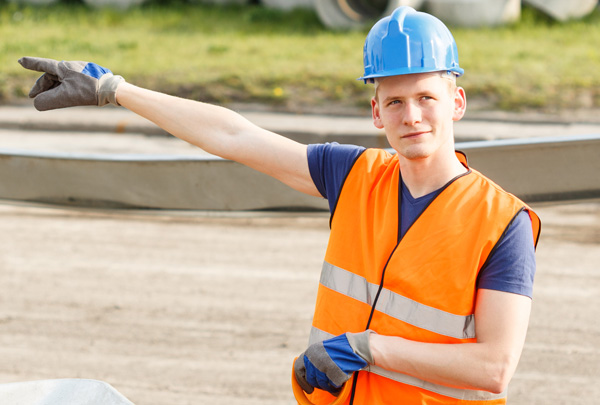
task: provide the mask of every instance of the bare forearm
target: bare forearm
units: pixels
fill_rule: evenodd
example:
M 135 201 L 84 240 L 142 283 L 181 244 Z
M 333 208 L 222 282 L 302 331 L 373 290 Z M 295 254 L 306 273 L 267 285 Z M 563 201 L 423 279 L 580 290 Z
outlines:
M 417 342 L 395 337 L 376 335 L 371 335 L 371 348 L 376 365 L 386 369 L 399 372 L 439 384 L 456 387 L 497 392 L 503 391 L 514 372 L 518 359 L 504 358 L 502 354 L 493 350 L 488 345 L 477 343 L 453 344 L 436 344 Z
M 151 121 L 171 134 L 216 155 L 228 158 L 227 153 L 231 148 L 228 138 L 243 131 L 251 130 L 253 125 L 238 114 L 230 110 L 218 106 L 172 96 L 137 87 L 128 83 L 124 83 L 118 87 L 117 100 L 122 106 Z

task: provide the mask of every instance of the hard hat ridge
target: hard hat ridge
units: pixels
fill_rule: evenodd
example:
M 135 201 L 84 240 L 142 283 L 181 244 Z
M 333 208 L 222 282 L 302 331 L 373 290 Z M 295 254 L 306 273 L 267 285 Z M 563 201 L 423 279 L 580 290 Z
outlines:
M 379 77 L 438 71 L 448 71 L 460 77 L 465 71 L 458 65 L 458 54 L 456 44 L 452 35 L 446 26 L 438 18 L 423 12 L 419 12 L 409 6 L 403 6 L 396 9 L 391 15 L 383 18 L 374 25 L 367 36 L 363 50 L 364 66 L 364 75 L 358 79 L 370 82 Z

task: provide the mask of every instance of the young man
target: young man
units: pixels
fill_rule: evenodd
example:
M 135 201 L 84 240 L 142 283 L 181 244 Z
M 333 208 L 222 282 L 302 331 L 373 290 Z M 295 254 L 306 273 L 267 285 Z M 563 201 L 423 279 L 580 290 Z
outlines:
M 372 27 L 365 45 L 365 82 L 374 82 L 377 90 L 371 102 L 374 125 L 384 130 L 395 153 L 340 144 L 303 145 L 260 128 L 228 109 L 161 94 L 131 85 L 105 68 L 83 62 L 61 62 L 37 58 L 21 58 L 22 66 L 45 73 L 29 93 L 39 110 L 81 105 L 114 103 L 147 118 L 172 134 L 218 156 L 234 160 L 269 175 L 304 193 L 328 198 L 331 210 L 331 236 L 323 267 L 309 347 L 294 364 L 296 379 L 316 404 L 329 403 L 349 379 L 353 389 L 347 404 L 494 404 L 506 402 L 506 388 L 516 368 L 525 339 L 531 305 L 532 284 L 535 267 L 534 249 L 541 225 L 536 215 L 524 204 L 469 167 L 463 154 L 454 151 L 453 122 L 462 119 L 466 108 L 465 90 L 456 86 L 456 77 L 462 75 L 453 36 L 437 18 L 402 6 Z

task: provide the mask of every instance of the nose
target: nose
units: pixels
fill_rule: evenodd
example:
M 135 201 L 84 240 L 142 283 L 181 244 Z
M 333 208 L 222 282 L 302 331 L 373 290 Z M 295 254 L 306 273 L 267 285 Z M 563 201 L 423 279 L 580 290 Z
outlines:
M 404 125 L 409 126 L 413 126 L 421 122 L 422 118 L 422 113 L 420 108 L 412 102 L 407 102 L 404 109 L 403 120 Z

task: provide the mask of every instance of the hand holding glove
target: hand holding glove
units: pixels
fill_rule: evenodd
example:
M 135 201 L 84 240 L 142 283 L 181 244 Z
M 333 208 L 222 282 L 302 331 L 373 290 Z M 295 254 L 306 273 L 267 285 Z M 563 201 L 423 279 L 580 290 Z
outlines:
M 310 394 L 316 387 L 325 390 L 335 395 L 339 393 L 342 386 L 351 376 L 355 372 L 366 368 L 369 364 L 373 364 L 373 358 L 370 350 L 369 337 L 372 331 L 368 330 L 360 333 L 346 333 L 330 339 L 309 346 L 307 350 L 299 356 L 294 365 L 295 378 L 304 391 Z
M 37 81 L 29 93 L 29 98 L 35 98 L 34 103 L 35 108 L 42 111 L 75 106 L 94 105 L 102 106 L 108 104 L 119 105 L 116 100 L 116 92 L 118 85 L 125 80 L 120 76 L 113 75 L 110 70 L 93 63 L 78 61 L 58 61 L 50 59 L 33 57 L 24 57 L 18 60 L 24 68 L 45 73 Z

